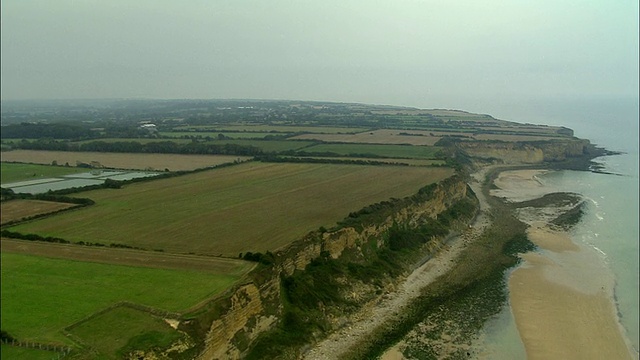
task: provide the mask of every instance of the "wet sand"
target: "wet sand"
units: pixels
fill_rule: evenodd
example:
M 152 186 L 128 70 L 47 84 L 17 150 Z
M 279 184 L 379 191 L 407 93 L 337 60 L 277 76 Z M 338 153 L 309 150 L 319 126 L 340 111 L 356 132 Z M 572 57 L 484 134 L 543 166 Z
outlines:
M 543 219 L 536 218 L 530 213 L 521 216 L 521 220 L 529 224 L 528 236 L 541 250 L 521 255 L 525 263 L 513 272 L 509 280 L 510 302 L 520 336 L 524 344 L 528 359 L 637 359 L 623 333 L 618 320 L 613 297 L 614 279 L 603 258 L 596 250 L 583 245 L 574 243 L 566 232 L 549 227 Z M 501 189 L 494 192 L 513 201 L 521 201 L 537 193 L 542 196 L 546 190 L 535 177 L 539 172 L 527 171 L 509 171 L 502 174 L 496 182 Z M 509 197 L 510 193 L 520 193 L 517 198 Z

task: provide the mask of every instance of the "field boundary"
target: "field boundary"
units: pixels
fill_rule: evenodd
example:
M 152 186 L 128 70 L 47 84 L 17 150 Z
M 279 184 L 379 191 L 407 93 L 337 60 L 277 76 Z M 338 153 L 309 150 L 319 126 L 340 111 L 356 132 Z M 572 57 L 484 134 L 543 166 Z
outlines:
M 78 161 L 89 164 L 93 161 L 100 163 L 103 168 L 125 170 L 146 170 L 151 167 L 155 171 L 163 171 L 168 168 L 170 172 L 189 171 L 218 166 L 224 164 L 232 164 L 237 160 L 241 162 L 250 160 L 252 156 L 234 155 L 175 154 L 159 153 L 131 153 L 64 151 L 36 150 L 24 150 L 18 149 L 3 153 L 2 162 L 49 165 L 55 160 L 60 164 L 69 163 L 74 165 Z
M 68 346 L 53 344 L 49 344 L 32 341 L 23 341 L 15 339 L 4 339 L 0 342 L 4 345 L 23 348 L 55 352 L 59 354 L 55 359 L 62 359 L 69 355 L 74 349 Z
M 51 201 L 49 202 L 58 203 L 69 204 L 70 206 L 60 209 L 42 213 L 23 217 L 23 218 L 8 221 L 0 224 L 0 227 L 8 227 L 16 225 L 30 221 L 39 219 L 50 216 L 88 206 L 93 204 L 75 204 L 67 203 L 60 201 Z M 28 200 L 47 201 L 49 200 L 26 199 L 13 199 L 16 200 Z
M 127 307 L 132 309 L 150 314 L 150 315 L 162 318 L 179 319 L 183 314 L 168 311 L 148 306 L 127 301 L 120 301 L 105 308 L 89 315 L 84 318 L 69 325 L 63 329 L 64 336 L 69 336 L 69 332 L 75 328 L 101 315 L 120 307 Z
M 138 304 L 126 301 L 120 301 L 105 308 L 91 314 L 82 319 L 75 322 L 67 326 L 61 330 L 62 334 L 78 345 L 78 347 L 90 352 L 95 352 L 95 349 L 79 337 L 72 333 L 73 329 L 100 316 L 120 307 L 125 307 L 139 311 L 140 311 L 154 317 L 166 319 L 180 319 L 181 314 L 167 311 L 140 304 Z

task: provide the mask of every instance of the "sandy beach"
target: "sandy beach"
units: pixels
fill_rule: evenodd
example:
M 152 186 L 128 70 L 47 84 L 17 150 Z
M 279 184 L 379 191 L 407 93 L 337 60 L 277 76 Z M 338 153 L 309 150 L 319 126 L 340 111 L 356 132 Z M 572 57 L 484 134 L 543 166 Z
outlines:
M 509 280 L 510 302 L 520 336 L 524 344 L 528 359 L 632 359 L 637 358 L 624 336 L 619 323 L 613 297 L 614 279 L 611 272 L 606 266 L 601 254 L 594 249 L 581 244 L 574 243 L 566 232 L 548 226 L 544 218 L 532 216 L 533 212 L 521 212 L 521 220 L 529 224 L 528 236 L 541 250 L 521 255 L 525 263 L 513 272 Z M 525 170 L 521 171 L 510 171 L 502 173 L 495 183 L 500 189 L 493 192 L 514 202 L 528 199 L 536 193 L 541 197 L 545 190 L 536 177 L 540 172 Z M 518 194 L 515 198 L 508 194 Z

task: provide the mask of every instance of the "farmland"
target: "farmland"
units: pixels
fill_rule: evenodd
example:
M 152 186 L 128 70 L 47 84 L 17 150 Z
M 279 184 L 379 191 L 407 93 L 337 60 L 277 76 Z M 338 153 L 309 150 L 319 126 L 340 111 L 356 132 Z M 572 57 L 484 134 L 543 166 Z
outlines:
M 130 249 L 99 247 L 80 246 L 69 244 L 63 244 L 2 238 L 2 251 L 19 254 L 43 256 L 44 257 L 107 264 L 111 264 L 162 269 L 185 270 L 214 274 L 226 274 L 234 276 L 241 276 L 254 266 L 253 264 L 235 259 L 223 258 L 218 257 L 172 254 L 161 252 L 143 251 Z
M 36 200 L 14 200 L 10 201 L 3 201 L 0 205 L 0 223 L 4 224 L 39 215 L 50 213 L 77 206 L 76 204 Z
M 214 139 L 218 138 L 221 133 L 224 138 L 235 139 L 262 139 L 269 136 L 288 136 L 293 133 L 284 133 L 262 132 L 227 132 L 225 131 L 221 132 L 199 131 L 173 131 L 171 132 L 162 132 L 158 134 L 162 137 L 169 138 L 208 138 Z
M 238 160 L 243 161 L 248 157 L 238 156 L 216 155 L 193 155 L 171 154 L 150 154 L 79 152 L 27 150 L 14 150 L 2 153 L 2 162 L 17 162 L 39 164 L 50 164 L 54 161 L 61 165 L 67 163 L 74 167 L 78 161 L 85 163 L 97 162 L 106 168 L 143 170 L 148 169 L 161 170 L 168 169 L 172 171 L 189 170 L 214 166 L 226 163 L 232 163 Z M 76 172 L 87 171 L 85 169 Z
M 87 170 L 80 168 L 33 164 L 17 163 L 8 163 L 2 162 L 0 165 L 0 183 L 3 184 L 14 182 L 44 178 L 55 177 L 84 172 Z M 5 154 L 3 151 L 2 156 L 4 162 L 5 160 Z
M 92 199 L 97 203 L 89 208 L 12 227 L 12 231 L 59 237 L 73 242 L 88 241 L 106 244 L 117 243 L 149 249 L 160 249 L 168 252 L 219 255 L 235 257 L 241 252 L 274 250 L 321 226 L 331 225 L 345 217 L 349 212 L 358 210 L 366 205 L 390 198 L 411 195 L 424 185 L 444 179 L 454 172 L 449 168 L 437 168 L 316 164 L 271 164 L 254 162 L 172 178 L 130 185 L 120 190 L 108 189 L 79 193 L 78 196 Z M 375 178 L 375 182 L 362 183 Z
M 309 152 L 316 152 L 320 153 L 325 152 L 333 153 L 341 155 L 350 156 L 353 154 L 361 154 L 365 156 L 377 156 L 391 158 L 427 159 L 433 159 L 438 157 L 439 147 L 416 146 L 402 145 L 359 144 L 321 144 L 303 149 Z
M 333 157 L 325 156 L 321 157 L 311 156 L 306 156 L 301 159 L 306 159 L 311 162 L 311 161 L 315 160 L 319 162 L 321 161 L 350 162 L 348 161 L 357 162 L 371 162 L 383 164 L 390 164 L 397 165 L 399 164 L 413 166 L 445 166 L 445 160 L 433 159 L 418 159 L 396 158 L 380 158 L 376 157 L 372 158 L 362 157 L 350 157 L 346 156 L 342 157 Z M 286 159 L 292 158 L 296 159 L 300 159 L 300 157 L 295 157 L 281 156 L 281 158 Z
M 274 152 L 290 150 L 295 150 L 307 146 L 312 145 L 316 142 L 310 141 L 297 141 L 275 140 L 251 139 L 242 138 L 236 139 L 215 139 L 202 141 L 203 144 L 228 145 L 227 144 L 242 146 L 251 146 L 259 149 L 265 152 Z M 192 142 L 192 140 L 183 138 L 165 139 L 153 139 L 119 138 L 113 138 L 109 139 L 101 139 L 98 141 L 107 143 L 130 142 L 134 142 L 142 144 L 147 144 L 170 141 L 171 143 L 180 144 L 188 144 Z M 71 144 L 88 144 L 96 141 L 94 140 L 85 140 L 87 141 L 74 142 Z
M 221 140 L 213 142 L 216 144 L 230 144 L 244 146 L 252 146 L 260 149 L 265 152 L 278 152 L 290 150 L 296 150 L 304 148 L 316 143 L 312 141 L 299 141 L 277 140 L 272 140 L 270 141 L 258 140 L 240 139 L 238 140 Z
M 81 340 L 107 359 L 113 359 L 122 358 L 128 351 L 143 349 L 154 346 L 169 347 L 174 341 L 184 338 L 184 334 L 177 331 L 162 319 L 141 311 L 127 307 L 117 307 L 72 327 L 69 332 Z
M 61 333 L 62 329 L 96 312 L 121 301 L 128 301 L 168 311 L 182 311 L 222 291 L 239 279 L 239 275 L 221 274 L 191 270 L 175 270 L 128 266 L 49 258 L 2 251 L 2 327 L 19 339 L 48 343 L 69 344 L 69 340 Z M 244 265 L 239 261 L 240 268 Z
M 0 357 L 3 359 L 18 359 L 41 360 L 48 360 L 55 359 L 58 355 L 57 353 L 49 351 L 36 349 L 30 349 L 17 347 L 6 345 L 0 345 L 1 353 Z
M 492 128 L 493 133 L 478 133 L 469 131 L 413 130 L 406 130 L 384 129 L 353 134 L 304 134 L 293 137 L 290 139 L 305 140 L 316 140 L 326 142 L 359 143 L 380 144 L 396 144 L 433 146 L 441 139 L 446 136 L 455 136 L 463 139 L 476 140 L 519 141 L 540 141 L 553 139 L 558 137 L 558 134 L 553 134 L 548 131 L 531 131 L 531 133 L 524 133 L 516 131 L 517 129 Z
M 402 130 L 386 129 L 358 133 L 356 134 L 304 134 L 293 137 L 292 139 L 317 140 L 328 142 L 361 143 L 380 144 L 398 144 L 421 145 L 434 145 L 441 137 L 437 135 L 431 135 L 427 132 L 411 131 L 410 134 Z
M 369 130 L 369 127 L 343 127 L 321 126 L 302 126 L 298 125 L 294 126 L 290 125 L 268 124 L 224 124 L 226 125 L 214 126 L 179 126 L 174 129 L 181 131 L 185 131 L 189 130 L 194 131 L 215 131 L 222 132 L 226 131 L 239 132 L 257 132 L 280 133 L 301 133 L 306 132 L 310 133 L 327 134 L 356 133 Z
M 175 330 L 139 306 L 177 313 L 179 320 L 199 321 L 217 316 L 218 306 L 231 299 L 219 294 L 236 284 L 250 284 L 275 267 L 245 255 L 279 250 L 313 230 L 330 230 L 345 218 L 355 221 L 369 211 L 396 202 L 387 200 L 414 195 L 419 189 L 452 176 L 466 158 L 453 156 L 456 141 L 534 141 L 572 137 L 571 129 L 520 124 L 462 111 L 335 103 L 237 100 L 174 100 L 132 102 L 135 112 L 122 105 L 128 102 L 78 108 L 44 104 L 34 109 L 3 107 L 2 154 L 2 184 L 75 174 L 99 169 L 152 170 L 166 176 L 124 184 L 114 179 L 111 188 L 76 190 L 68 196 L 92 205 L 48 215 L 72 205 L 34 200 L 35 196 L 3 191 L 2 214 L 4 235 L 16 238 L 2 238 L 2 329 L 17 339 L 69 345 L 86 358 L 121 358 L 126 351 L 157 345 L 165 348 L 191 328 Z M 53 354 L 2 346 L 3 357 L 51 358 Z M 18 224 L 6 222 L 42 214 L 47 216 Z M 65 201 L 60 192 L 52 191 L 46 199 Z M 50 243 L 33 239 L 52 241 L 67 240 L 70 244 Z M 239 332 L 238 342 L 250 342 Z M 212 297 L 221 302 L 209 307 Z

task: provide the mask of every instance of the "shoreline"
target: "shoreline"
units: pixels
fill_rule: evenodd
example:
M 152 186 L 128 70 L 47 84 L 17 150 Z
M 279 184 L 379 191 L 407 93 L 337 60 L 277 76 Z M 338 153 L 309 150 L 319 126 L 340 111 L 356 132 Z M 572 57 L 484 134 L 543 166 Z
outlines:
M 614 295 L 615 279 L 597 251 L 584 245 L 574 243 L 568 232 L 552 228 L 548 223 L 549 212 L 554 213 L 547 208 L 546 214 L 520 211 L 519 218 L 530 225 L 526 235 L 540 250 L 520 255 L 524 262 L 511 273 L 508 283 L 511 310 L 528 358 L 532 359 L 637 358 L 619 320 Z M 546 171 L 514 170 L 501 173 L 495 183 L 501 188 L 494 192 L 512 201 L 523 201 L 522 190 L 526 196 L 538 193 L 538 197 L 548 192 L 535 176 Z M 520 192 L 520 196 L 511 197 L 506 195 Z
M 568 209 L 555 204 L 541 209 L 515 210 L 520 220 L 528 225 L 527 236 L 539 249 L 519 254 L 523 261 L 506 275 L 507 304 L 512 314 L 515 330 L 528 359 L 638 358 L 621 324 L 615 303 L 614 292 L 615 280 L 597 250 L 573 242 L 567 231 L 550 226 L 549 221 Z M 490 197 L 515 202 L 535 200 L 550 192 L 537 176 L 553 170 L 541 169 L 487 166 L 474 173 L 469 184 L 480 202 L 479 215 L 471 228 L 455 238 L 436 256 L 415 270 L 391 292 L 369 304 L 352 316 L 349 323 L 306 351 L 304 359 L 342 358 L 374 333 L 374 329 L 398 318 L 409 303 L 418 297 L 421 291 L 454 268 L 464 250 L 494 222 L 489 214 L 490 206 L 483 189 L 485 177 L 497 168 L 497 176 L 492 183 L 496 185 L 489 192 Z M 407 338 L 384 350 L 380 358 L 384 360 L 404 360 L 403 351 L 408 347 Z M 478 348 L 469 347 L 467 351 L 477 356 L 481 356 L 483 344 Z M 442 338 L 440 346 L 451 347 L 451 339 Z

